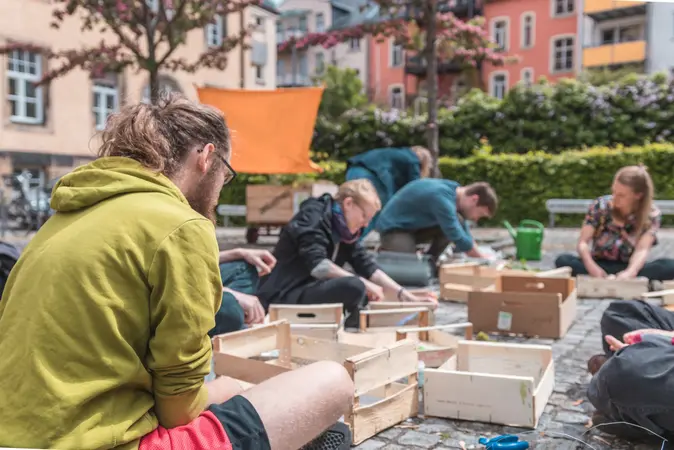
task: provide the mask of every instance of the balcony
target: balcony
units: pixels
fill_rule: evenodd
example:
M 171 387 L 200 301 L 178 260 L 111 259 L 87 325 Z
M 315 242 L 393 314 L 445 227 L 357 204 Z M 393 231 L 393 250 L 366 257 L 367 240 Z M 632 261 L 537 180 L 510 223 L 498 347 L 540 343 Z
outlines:
M 312 86 L 313 84 L 311 77 L 307 75 L 299 73 L 295 75 L 291 74 L 281 74 L 277 75 L 276 79 L 276 83 L 277 87 L 301 87 Z
M 425 76 L 427 72 L 426 62 L 420 56 L 416 55 L 417 56 L 406 56 L 405 65 L 405 73 L 408 74 L 418 76 Z M 461 72 L 463 69 L 462 65 L 452 62 L 448 62 L 438 61 L 437 68 L 437 74 L 456 73 Z
M 591 47 L 583 49 L 583 67 L 589 67 L 613 66 L 625 64 L 642 62 L 646 60 L 646 43 L 643 39 L 639 41 L 625 42 Z
M 623 18 L 638 15 L 646 14 L 647 2 L 643 1 L 609 0 L 585 0 L 584 13 L 597 21 Z

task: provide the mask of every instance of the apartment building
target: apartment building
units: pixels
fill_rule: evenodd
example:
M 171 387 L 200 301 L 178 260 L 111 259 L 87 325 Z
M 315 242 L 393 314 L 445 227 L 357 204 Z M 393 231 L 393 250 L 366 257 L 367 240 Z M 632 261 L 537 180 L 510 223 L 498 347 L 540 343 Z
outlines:
M 277 7 L 282 12 L 277 22 L 276 41 L 280 44 L 294 38 L 299 38 L 309 33 L 323 33 L 333 30 L 349 28 L 356 26 L 363 21 L 375 16 L 377 9 L 375 5 L 368 5 L 367 0 L 342 0 L 338 1 L 320 0 L 286 0 Z M 368 57 L 367 38 L 357 39 L 355 38 L 329 49 L 318 46 L 298 49 L 293 45 L 279 52 L 277 58 L 277 86 L 282 87 L 296 87 L 313 85 L 314 78 L 323 74 L 326 65 L 334 65 L 343 68 L 351 68 L 357 71 L 364 86 L 367 86 L 368 72 Z
M 4 100 L 0 112 L 0 176 L 5 177 L 28 169 L 33 177 L 51 180 L 96 157 L 96 132 L 104 127 L 107 117 L 124 104 L 148 99 L 148 77 L 145 72 L 126 71 L 120 74 L 111 74 L 101 79 L 91 79 L 90 74 L 78 69 L 61 78 L 55 80 L 47 87 L 34 87 L 33 83 L 39 80 L 45 71 L 57 64 L 34 52 L 16 51 L 0 58 L 0 79 L 0 95 Z M 193 74 L 180 72 L 159 74 L 162 89 L 182 92 L 192 99 L 197 99 L 195 85 L 207 85 L 225 88 L 275 89 L 276 62 L 275 27 L 277 12 L 268 4 L 261 7 L 250 7 L 242 14 L 219 18 L 204 30 L 195 30 L 187 38 L 187 43 L 176 51 L 176 56 L 190 61 L 212 46 L 218 46 L 229 33 L 238 33 L 242 24 L 257 24 L 249 49 L 237 49 L 230 53 L 226 70 L 201 70 Z M 97 45 L 101 40 L 111 37 L 80 31 L 81 23 L 75 20 L 58 30 L 50 27 L 53 5 L 43 0 L 0 0 L 0 44 L 12 41 L 55 50 Z
M 629 65 L 637 72 L 650 73 L 666 71 L 671 74 L 674 67 L 674 3 L 615 0 L 584 0 L 584 5 L 579 14 L 580 22 L 579 33 L 583 47 L 582 54 L 582 65 L 584 70 L 603 68 L 613 68 Z
M 493 40 L 506 54 L 519 57 L 518 62 L 500 67 L 485 62 L 482 68 L 482 81 L 484 87 L 490 95 L 502 99 L 509 89 L 518 83 L 530 84 L 541 77 L 553 82 L 563 78 L 574 78 L 580 68 L 580 46 L 577 38 L 578 30 L 578 11 L 582 9 L 581 0 L 491 0 L 484 5 L 484 13 L 489 33 Z
M 390 38 L 384 40 L 372 39 L 369 44 L 370 48 L 368 95 L 372 101 L 382 106 L 398 109 L 412 109 L 417 113 L 422 113 L 427 110 L 426 87 L 426 66 L 421 57 L 413 52 L 404 50 L 402 45 Z M 438 60 L 438 97 L 443 105 L 454 104 L 459 97 L 469 85 L 470 81 L 460 65 Z M 441 5 L 441 11 L 450 11 L 463 20 L 482 14 L 483 0 L 453 0 Z

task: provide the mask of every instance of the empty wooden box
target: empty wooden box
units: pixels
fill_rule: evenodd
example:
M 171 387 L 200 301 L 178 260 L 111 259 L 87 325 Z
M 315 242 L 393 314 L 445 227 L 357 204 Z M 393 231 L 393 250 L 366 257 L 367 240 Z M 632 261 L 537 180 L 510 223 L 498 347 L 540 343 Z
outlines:
M 290 325 L 292 334 L 297 334 L 327 339 L 336 340 L 341 326 L 343 311 L 343 304 L 338 304 L 296 305 L 286 305 L 272 304 L 269 308 L 269 322 L 274 322 L 280 320 L 287 320 Z
M 298 210 L 301 203 L 309 197 L 318 197 L 326 193 L 335 194 L 339 186 L 327 181 L 318 181 L 311 184 L 299 186 L 277 185 L 246 185 L 246 219 L 249 224 L 262 225 L 282 225 L 287 223 Z
M 551 338 L 559 338 L 564 336 L 575 319 L 577 308 L 575 282 L 574 278 L 548 278 L 532 276 L 500 276 L 497 280 L 494 292 L 473 292 L 469 294 L 468 305 L 468 321 L 473 323 L 476 331 L 510 333 Z
M 384 430 L 418 414 L 419 400 L 417 379 L 418 361 L 415 341 L 402 340 L 383 348 L 375 349 L 304 336 L 291 335 L 290 324 L 283 320 L 258 327 L 213 337 L 215 372 L 217 376 L 228 376 L 249 384 L 258 384 L 272 377 L 307 363 L 325 360 L 334 361 L 344 365 L 354 382 L 355 388 L 354 403 L 344 418 L 352 432 L 354 446 Z M 268 361 L 258 360 L 261 356 L 275 350 L 279 353 Z
M 457 353 L 438 369 L 428 369 L 424 371 L 424 415 L 429 416 L 492 423 L 520 427 L 535 428 L 554 388 L 554 365 L 551 347 L 544 346 L 480 342 L 476 341 L 463 341 L 458 344 Z
M 648 292 L 648 278 L 639 278 L 627 280 L 620 280 L 604 278 L 596 278 L 585 275 L 579 275 L 577 278 L 577 292 L 579 298 L 593 298 L 602 299 L 606 298 L 631 300 L 641 298 L 643 294 Z

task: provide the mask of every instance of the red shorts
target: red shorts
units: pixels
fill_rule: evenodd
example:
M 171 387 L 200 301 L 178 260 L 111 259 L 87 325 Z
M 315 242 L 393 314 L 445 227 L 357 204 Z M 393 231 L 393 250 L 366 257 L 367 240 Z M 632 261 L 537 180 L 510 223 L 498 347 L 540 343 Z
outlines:
M 141 439 L 139 450 L 271 450 L 267 434 L 259 416 L 250 402 L 242 396 L 236 396 L 225 403 L 211 406 L 197 418 L 188 424 L 183 426 L 170 429 L 159 427 Z

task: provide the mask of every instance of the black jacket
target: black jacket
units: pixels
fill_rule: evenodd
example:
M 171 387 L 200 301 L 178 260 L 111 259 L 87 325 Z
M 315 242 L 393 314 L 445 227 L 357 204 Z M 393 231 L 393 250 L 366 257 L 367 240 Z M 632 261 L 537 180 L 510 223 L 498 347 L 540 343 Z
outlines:
M 309 198 L 302 203 L 299 210 L 283 229 L 274 251 L 277 263 L 271 273 L 261 279 L 257 294 L 266 310 L 271 303 L 296 304 L 302 291 L 298 288 L 316 280 L 310 275 L 314 268 L 325 258 L 342 267 L 347 261 L 357 274 L 368 280 L 378 268 L 374 260 L 361 243 L 347 244 L 341 242 L 335 243 L 332 227 L 332 207 L 334 200 L 328 193 L 318 198 Z

